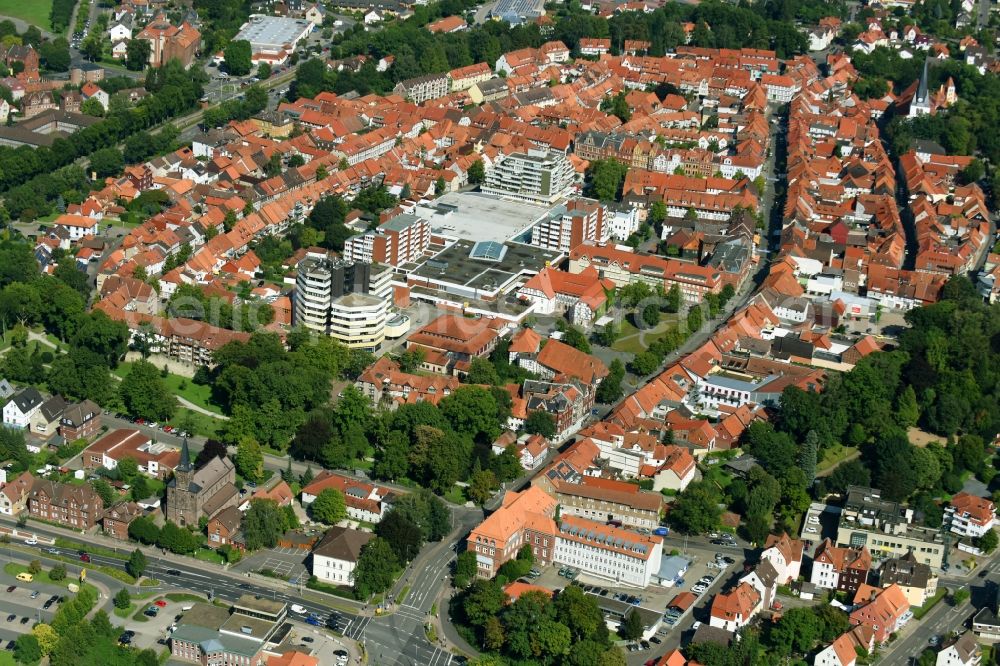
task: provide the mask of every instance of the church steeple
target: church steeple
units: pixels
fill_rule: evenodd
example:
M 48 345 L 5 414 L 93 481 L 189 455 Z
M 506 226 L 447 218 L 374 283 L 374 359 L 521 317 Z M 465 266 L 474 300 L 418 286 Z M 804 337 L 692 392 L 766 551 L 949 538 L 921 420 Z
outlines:
M 183 437 L 182 444 L 180 463 L 176 470 L 187 472 L 191 471 L 192 467 L 187 437 Z

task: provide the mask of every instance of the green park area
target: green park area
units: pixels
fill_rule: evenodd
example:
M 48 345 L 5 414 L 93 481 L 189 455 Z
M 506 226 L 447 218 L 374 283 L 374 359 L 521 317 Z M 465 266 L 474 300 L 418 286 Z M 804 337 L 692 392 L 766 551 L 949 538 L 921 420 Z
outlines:
M 0 17 L 4 16 L 16 18 L 37 26 L 44 30 L 50 30 L 50 17 L 52 6 L 52 0 L 0 0 Z

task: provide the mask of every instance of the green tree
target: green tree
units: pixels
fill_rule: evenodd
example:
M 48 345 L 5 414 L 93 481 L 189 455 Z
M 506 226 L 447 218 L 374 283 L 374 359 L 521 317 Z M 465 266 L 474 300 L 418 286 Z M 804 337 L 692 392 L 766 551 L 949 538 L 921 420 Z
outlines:
M 472 359 L 465 381 L 470 384 L 491 385 L 499 385 L 501 382 L 495 366 L 488 359 L 477 357 Z
M 468 170 L 468 179 L 470 184 L 478 185 L 484 181 L 485 177 L 485 167 L 482 159 L 476 159 L 470 166 Z
M 640 638 L 644 631 L 644 626 L 641 615 L 634 609 L 626 614 L 624 622 L 622 622 L 619 629 L 619 633 L 624 640 L 636 640 Z
M 373 473 L 376 478 L 391 481 L 405 477 L 408 470 L 409 445 L 404 434 L 398 431 L 392 431 L 388 435 L 384 444 L 376 450 L 373 465 Z
M 811 484 L 815 477 L 819 444 L 819 440 L 818 436 L 814 430 L 810 430 L 805 437 L 799 459 L 800 467 L 804 473 L 807 481 Z
M 116 498 L 116 492 L 108 482 L 102 478 L 98 478 L 91 482 L 91 485 L 95 492 L 100 496 L 105 507 L 109 507 L 113 505 Z
M 970 590 L 966 587 L 959 587 L 952 592 L 951 598 L 954 606 L 960 606 L 966 602 L 971 596 Z
M 224 60 L 227 71 L 230 75 L 237 76 L 243 76 L 250 73 L 252 66 L 252 51 L 250 42 L 245 40 L 236 40 L 229 43 L 224 50 Z
M 618 199 L 627 170 L 627 166 L 620 163 L 613 159 L 608 160 L 597 160 L 592 162 L 588 170 L 588 193 L 593 196 L 603 201 L 614 201 Z
M 454 587 L 461 589 L 468 587 L 469 583 L 474 579 L 477 573 L 478 569 L 477 561 L 475 552 L 469 550 L 465 550 L 458 554 L 454 568 L 453 583 Z
M 998 547 L 998 536 L 994 530 L 990 529 L 981 536 L 978 541 L 978 547 L 985 553 L 990 554 Z
M 159 541 L 160 533 L 160 528 L 149 518 L 145 516 L 140 516 L 134 520 L 129 524 L 128 531 L 129 537 L 146 545 L 154 544 Z
M 415 558 L 423 544 L 423 533 L 419 525 L 402 512 L 393 510 L 384 516 L 376 527 L 375 534 L 390 544 L 396 556 L 396 561 L 401 564 L 407 564 Z
M 130 595 L 127 589 L 123 587 L 115 595 L 113 599 L 114 606 L 119 609 L 126 609 L 130 607 L 131 603 Z
M 357 599 L 364 599 L 387 590 L 392 585 L 398 564 L 395 553 L 391 545 L 384 538 L 376 537 L 362 547 L 354 572 L 354 594 Z
M 912 385 L 907 385 L 897 399 L 895 412 L 897 422 L 901 428 L 908 428 L 916 425 L 920 416 L 919 407 L 914 389 Z
M 91 97 L 81 103 L 80 110 L 83 114 L 98 118 L 104 117 L 106 110 L 99 100 L 95 97 Z M 124 164 L 124 156 L 122 159 Z M 92 166 L 92 168 L 97 168 Z
M 135 459 L 129 456 L 124 456 L 118 463 L 115 469 L 117 470 L 119 479 L 125 483 L 130 484 L 141 474 L 138 463 Z
M 43 655 L 39 642 L 36 636 L 30 633 L 18 635 L 15 644 L 14 656 L 18 663 L 25 664 L 34 664 L 40 661 Z
M 237 472 L 247 481 L 257 483 L 263 481 L 263 452 L 259 443 L 253 437 L 246 437 L 239 442 L 233 462 Z
M 105 178 L 105 177 L 119 174 L 123 169 L 125 164 L 122 152 L 116 148 L 111 147 L 100 149 L 90 154 L 90 170 L 95 174 L 97 178 Z
M 258 65 L 257 72 L 257 77 L 262 81 L 266 81 L 272 74 L 272 69 L 270 65 L 266 62 L 262 62 Z
M 646 351 L 635 355 L 633 359 L 630 363 L 630 367 L 633 373 L 641 377 L 649 375 L 656 371 L 659 367 L 661 362 L 659 358 L 653 353 Z
M 469 483 L 466 493 L 471 500 L 481 505 L 486 503 L 493 495 L 494 491 L 499 485 L 496 476 L 492 470 L 484 470 L 480 469 L 473 472 L 469 479 Z
M 346 505 L 344 496 L 340 491 L 334 488 L 327 488 L 322 490 L 316 498 L 309 506 L 309 512 L 311 517 L 315 520 L 330 525 L 335 525 L 346 517 Z
M 691 534 L 698 534 L 710 531 L 717 527 L 721 514 L 719 503 L 720 499 L 712 486 L 705 482 L 699 481 L 690 484 L 677 498 L 672 509 L 668 515 L 668 519 L 675 528 L 684 533 Z
M 693 305 L 688 309 L 687 320 L 687 325 L 689 332 L 693 333 L 701 329 L 703 321 L 703 315 L 701 305 Z
M 247 550 L 253 551 L 262 548 L 273 548 L 286 530 L 287 524 L 286 519 L 281 509 L 275 501 L 267 499 L 258 498 L 251 500 L 249 508 L 243 518 L 242 525 Z
M 151 42 L 143 39 L 131 39 L 126 46 L 126 66 L 129 70 L 136 71 L 141 71 L 145 69 L 150 60 L 151 50 Z
M 176 399 L 163 383 L 159 370 L 147 361 L 139 360 L 132 367 L 119 386 L 119 394 L 125 407 L 129 414 L 157 421 L 167 420 L 175 413 L 177 406 Z
M 492 394 L 484 389 L 472 386 L 463 386 L 441 400 L 439 406 L 441 413 L 456 432 L 484 442 L 492 442 L 500 435 L 500 427 L 496 419 L 497 411 L 497 404 Z
M 503 608 L 507 605 L 508 598 L 501 585 L 494 579 L 474 579 L 461 601 L 462 609 L 466 619 L 472 627 L 483 628 L 489 618 L 498 616 Z
M 146 556 L 141 550 L 135 549 L 130 555 L 125 567 L 127 572 L 135 578 L 138 579 L 143 575 L 147 565 Z
M 32 627 L 31 633 L 38 641 L 40 649 L 43 655 L 48 655 L 54 650 L 60 639 L 59 635 L 55 631 L 49 624 L 43 623 L 38 623 Z
M 650 206 L 649 213 L 647 217 L 647 222 L 655 225 L 660 224 L 665 221 L 667 213 L 666 204 L 661 200 L 656 200 Z
M 565 331 L 562 342 L 587 354 L 591 354 L 591 348 L 586 336 L 581 330 L 574 326 L 568 326 Z
M 544 411 L 537 410 L 531 412 L 525 420 L 524 427 L 525 431 L 532 434 L 537 434 L 548 439 L 552 439 L 556 434 L 556 425 L 555 420 L 552 415 Z
M 596 395 L 596 400 L 601 403 L 610 404 L 621 398 L 623 392 L 621 384 L 625 371 L 624 366 L 619 358 L 614 358 L 611 363 L 608 376 L 602 381 L 597 390 Z
M 57 564 L 52 567 L 49 572 L 49 576 L 50 580 L 57 581 L 61 581 L 66 579 L 67 572 L 65 566 L 61 564 Z
M 181 554 L 187 554 L 193 552 L 198 547 L 198 541 L 191 531 L 183 528 L 168 520 L 159 532 L 157 540 L 157 545 L 174 553 Z M 244 526 L 247 524 L 244 519 Z

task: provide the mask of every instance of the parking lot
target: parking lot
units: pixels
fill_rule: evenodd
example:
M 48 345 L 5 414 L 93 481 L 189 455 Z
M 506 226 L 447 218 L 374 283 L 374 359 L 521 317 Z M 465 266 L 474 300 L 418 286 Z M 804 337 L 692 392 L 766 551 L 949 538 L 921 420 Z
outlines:
M 165 605 L 159 608 L 155 617 L 142 616 L 147 620 L 143 622 L 135 620 L 130 616 L 125 619 L 109 613 L 112 623 L 123 630 L 129 630 L 135 633 L 131 638 L 131 645 L 140 649 L 150 648 L 161 649 L 169 635 L 169 628 L 182 614 L 181 608 L 191 602 L 174 602 L 164 599 Z M 136 601 L 137 605 L 136 613 L 148 609 L 160 597 L 151 597 Z
M 287 581 L 296 582 L 300 576 L 308 576 L 305 565 L 305 561 L 309 553 L 301 549 L 290 547 L 281 548 L 279 547 L 252 554 L 233 566 L 233 570 L 241 572 L 258 572 L 268 569 Z
M 359 656 L 357 648 L 353 641 L 335 636 L 323 629 L 298 622 L 294 622 L 292 631 L 286 642 L 292 648 L 308 653 L 318 658 L 320 664 L 333 666 L 344 663 L 342 657 L 338 662 L 338 657 L 344 653 L 348 654 L 348 663 L 353 663 Z
M 35 582 L 23 582 L 0 570 L 0 583 L 4 590 L 3 599 L 0 603 L 0 639 L 4 648 L 19 635 L 28 632 L 35 623 L 51 621 L 58 606 L 59 598 L 69 594 L 65 588 L 50 584 Z

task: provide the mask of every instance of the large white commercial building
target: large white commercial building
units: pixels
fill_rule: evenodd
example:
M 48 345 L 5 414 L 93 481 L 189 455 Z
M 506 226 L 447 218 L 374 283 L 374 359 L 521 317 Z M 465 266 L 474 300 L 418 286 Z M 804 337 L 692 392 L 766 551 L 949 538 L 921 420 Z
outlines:
M 232 41 L 244 40 L 250 43 L 253 63 L 266 62 L 270 64 L 282 64 L 288 60 L 299 42 L 307 36 L 314 28 L 314 24 L 306 20 L 262 15 L 252 15 L 247 23 L 242 26 L 240 31 Z

